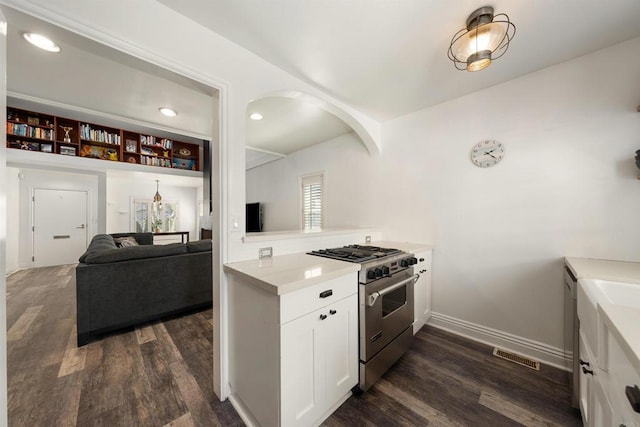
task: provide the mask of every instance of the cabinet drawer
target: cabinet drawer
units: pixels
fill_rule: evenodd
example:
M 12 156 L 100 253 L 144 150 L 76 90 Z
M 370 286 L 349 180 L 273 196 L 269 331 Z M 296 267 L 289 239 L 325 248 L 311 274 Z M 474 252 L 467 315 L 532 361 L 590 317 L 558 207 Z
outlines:
M 280 325 L 314 311 L 350 295 L 358 293 L 358 284 L 357 273 L 354 273 L 330 280 L 293 292 L 284 294 L 280 296 Z

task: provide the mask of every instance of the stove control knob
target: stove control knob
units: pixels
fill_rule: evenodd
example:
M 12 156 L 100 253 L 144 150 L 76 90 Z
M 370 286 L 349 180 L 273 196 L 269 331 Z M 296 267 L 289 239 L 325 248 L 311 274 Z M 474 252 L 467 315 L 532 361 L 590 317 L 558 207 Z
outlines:
M 382 272 L 383 276 L 388 276 L 390 273 L 390 268 L 387 266 L 383 266 L 382 268 Z
M 376 279 L 376 274 L 374 270 L 372 269 L 367 271 L 367 279 L 372 280 Z
M 414 265 L 417 264 L 418 261 L 417 258 L 413 257 L 409 259 L 409 261 L 410 265 Z
M 409 259 L 404 259 L 400 261 L 400 266 L 404 268 L 408 267 L 409 265 Z
M 375 274 L 376 278 L 378 278 L 382 277 L 383 273 L 382 269 L 378 268 L 375 269 Z

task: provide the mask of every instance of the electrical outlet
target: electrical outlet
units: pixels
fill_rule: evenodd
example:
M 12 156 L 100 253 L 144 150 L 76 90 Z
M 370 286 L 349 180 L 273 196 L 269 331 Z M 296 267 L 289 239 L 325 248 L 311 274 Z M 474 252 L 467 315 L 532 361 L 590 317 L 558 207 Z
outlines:
M 263 248 L 260 248 L 259 251 L 259 259 L 267 258 L 271 258 L 273 253 L 272 247 L 267 247 Z
M 366 236 L 365 239 L 365 243 L 371 243 L 371 236 Z

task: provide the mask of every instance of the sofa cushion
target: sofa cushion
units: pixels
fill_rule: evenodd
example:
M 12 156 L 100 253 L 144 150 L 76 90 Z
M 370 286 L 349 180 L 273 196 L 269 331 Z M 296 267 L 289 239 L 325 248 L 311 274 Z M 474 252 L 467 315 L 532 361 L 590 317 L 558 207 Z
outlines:
M 139 233 L 131 232 L 126 233 L 113 233 L 109 234 L 114 238 L 127 237 L 132 237 L 136 240 L 139 245 L 153 245 L 153 234 L 149 232 Z
M 194 241 L 189 242 L 186 244 L 187 252 L 191 253 L 211 251 L 212 249 L 212 242 L 209 238 L 204 240 Z
M 128 236 L 126 237 L 117 237 L 113 238 L 114 241 L 117 247 L 121 248 L 124 247 L 139 246 L 138 242 L 136 240 L 133 236 Z
M 145 245 L 117 248 L 110 249 L 98 252 L 92 252 L 87 255 L 84 262 L 88 264 L 99 264 L 132 260 L 167 256 L 174 255 L 178 255 L 187 253 L 186 246 L 180 242 L 166 245 Z
M 104 234 L 99 234 L 94 236 L 89 245 L 86 252 L 79 258 L 79 262 L 85 262 L 86 259 L 90 254 L 98 252 L 98 253 L 107 250 L 118 249 L 113 239 L 110 235 Z

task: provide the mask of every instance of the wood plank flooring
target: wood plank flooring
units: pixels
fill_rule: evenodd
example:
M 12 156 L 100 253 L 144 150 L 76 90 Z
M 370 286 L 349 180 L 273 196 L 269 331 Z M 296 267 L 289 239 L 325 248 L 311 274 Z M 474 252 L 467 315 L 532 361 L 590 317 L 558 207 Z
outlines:
M 60 266 L 19 271 L 7 278 L 8 376 L 9 426 L 236 426 L 244 425 L 229 402 L 219 402 L 212 389 L 212 310 L 175 317 L 110 335 L 77 349 L 75 342 L 75 266 Z M 580 426 L 581 422 L 578 414 L 570 408 L 566 373 L 543 365 L 540 373 L 494 357 L 490 347 L 426 326 L 418 334 L 412 348 L 369 392 L 349 398 L 323 425 L 328 426 Z
M 229 402 L 220 402 L 213 393 L 212 378 L 212 310 L 175 317 L 110 335 L 80 348 L 76 347 L 75 304 L 75 266 L 60 266 L 19 271 L 7 278 L 8 372 L 8 405 L 10 426 L 237 426 L 244 425 Z

